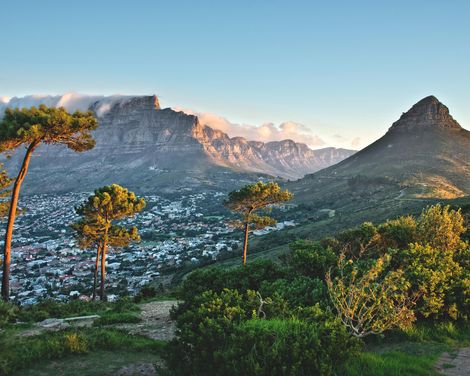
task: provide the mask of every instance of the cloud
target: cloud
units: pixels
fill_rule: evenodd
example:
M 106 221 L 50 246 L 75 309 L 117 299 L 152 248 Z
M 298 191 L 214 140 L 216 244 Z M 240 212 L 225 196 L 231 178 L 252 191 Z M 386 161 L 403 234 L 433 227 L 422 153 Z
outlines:
M 5 97 L 0 97 L 0 104 L 4 106 L 15 107 L 19 108 L 37 106 L 44 104 L 50 107 L 63 107 L 72 112 L 78 110 L 85 111 L 89 109 L 91 105 L 97 102 L 96 111 L 99 116 L 100 116 L 110 109 L 114 104 L 120 101 L 124 101 L 132 98 L 132 96 L 114 95 L 109 96 L 80 94 L 71 92 L 60 95 L 29 95 L 22 97 L 15 97 L 11 98 Z
M 360 137 L 356 137 L 352 139 L 351 143 L 351 147 L 356 148 L 356 149 L 360 147 L 362 143 L 362 141 Z
M 291 121 L 284 122 L 278 125 L 271 123 L 266 123 L 257 126 L 255 125 L 233 123 L 221 116 L 211 113 L 204 113 L 198 112 L 188 109 L 175 108 L 175 110 L 182 111 L 186 113 L 198 116 L 200 122 L 213 128 L 218 129 L 226 133 L 231 137 L 243 137 L 249 140 L 266 142 L 273 141 L 279 141 L 287 139 L 306 144 L 313 148 L 324 146 L 326 145 L 322 138 L 315 134 L 313 134 L 309 128 L 302 124 Z

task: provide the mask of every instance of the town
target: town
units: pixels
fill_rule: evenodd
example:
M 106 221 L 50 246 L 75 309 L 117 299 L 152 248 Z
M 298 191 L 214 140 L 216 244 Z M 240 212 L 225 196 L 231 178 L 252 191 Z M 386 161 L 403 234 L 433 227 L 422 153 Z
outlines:
M 145 210 L 134 218 L 125 220 L 121 223 L 138 227 L 142 241 L 123 249 L 115 249 L 109 253 L 107 263 L 107 277 L 108 299 L 112 300 L 125 295 L 134 295 L 144 286 L 152 281 L 160 280 L 180 269 L 214 261 L 225 255 L 235 255 L 241 244 L 241 234 L 228 225 L 230 214 L 223 206 L 224 193 L 216 191 L 198 193 L 190 192 L 172 197 L 150 195 L 144 196 L 147 204 Z M 12 255 L 11 299 L 23 305 L 29 305 L 46 298 L 64 300 L 77 298 L 89 300 L 95 253 L 94 249 L 80 249 L 77 245 L 70 224 L 78 218 L 74 209 L 88 197 L 91 193 L 67 193 L 24 196 L 20 202 L 21 215 L 16 219 Z M 261 236 L 273 231 L 294 225 L 294 221 L 284 221 L 275 226 L 254 232 L 254 236 Z

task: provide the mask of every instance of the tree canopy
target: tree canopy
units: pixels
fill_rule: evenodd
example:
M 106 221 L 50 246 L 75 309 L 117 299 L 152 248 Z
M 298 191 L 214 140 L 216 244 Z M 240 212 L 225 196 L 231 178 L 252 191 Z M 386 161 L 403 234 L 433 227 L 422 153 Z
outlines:
M 93 148 L 95 144 L 91 133 L 97 126 L 97 122 L 92 112 L 83 112 L 77 111 L 71 114 L 64 108 L 52 108 L 41 104 L 39 107 L 23 108 L 7 108 L 0 124 L 0 152 L 11 151 L 21 145 L 25 145 L 38 144 L 42 142 L 46 144 L 63 144 L 72 150 L 80 152 Z

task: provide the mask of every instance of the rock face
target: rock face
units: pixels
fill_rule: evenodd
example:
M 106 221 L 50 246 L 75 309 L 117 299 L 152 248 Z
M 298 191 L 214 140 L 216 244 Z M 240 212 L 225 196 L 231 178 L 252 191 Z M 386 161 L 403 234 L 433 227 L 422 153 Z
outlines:
M 163 186 L 191 186 L 219 179 L 226 180 L 228 173 L 233 179 L 233 174 L 262 174 L 290 179 L 295 179 L 329 166 L 351 155 L 352 150 L 329 148 L 313 150 L 306 145 L 289 140 L 265 143 L 246 140 L 240 137 L 230 138 L 227 134 L 200 123 L 196 116 L 175 111 L 169 108 L 162 109 L 156 96 L 94 98 L 89 104 L 82 98 L 66 101 L 58 96 L 43 101 L 50 105 L 68 104 L 73 109 L 86 107 L 96 113 L 100 125 L 94 133 L 96 145 L 93 150 L 82 153 L 75 153 L 59 146 L 41 146 L 33 157 L 25 186 L 29 193 L 77 190 L 91 190 L 101 185 L 114 182 L 128 186 L 140 191 L 148 191 Z M 6 166 L 14 172 L 19 168 L 23 153 L 18 153 Z M 15 99 L 13 103 L 21 106 L 21 101 Z M 28 98 L 28 104 L 32 104 L 32 99 Z
M 413 131 L 421 129 L 435 128 L 440 129 L 449 129 L 460 130 L 461 128 L 458 122 L 453 119 L 449 112 L 449 109 L 434 96 L 428 96 L 417 103 L 407 112 L 402 115 L 399 120 L 394 123 L 390 129 L 392 131 Z

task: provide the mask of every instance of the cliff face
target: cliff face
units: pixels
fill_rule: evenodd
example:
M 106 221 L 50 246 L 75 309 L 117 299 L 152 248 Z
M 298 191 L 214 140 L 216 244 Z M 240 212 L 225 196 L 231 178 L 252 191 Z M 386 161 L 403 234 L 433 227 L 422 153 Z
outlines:
M 95 111 L 100 125 L 94 133 L 96 145 L 90 152 L 74 153 L 60 146 L 41 146 L 33 158 L 28 176 L 29 192 L 76 190 L 88 190 L 113 182 L 148 190 L 161 185 L 178 186 L 197 184 L 196 179 L 210 181 L 207 176 L 215 172 L 253 173 L 295 179 L 336 163 L 352 154 L 350 150 L 329 148 L 313 151 L 305 145 L 288 140 L 268 143 L 249 141 L 239 137 L 231 138 L 226 134 L 200 123 L 197 117 L 167 108 L 162 110 L 155 96 L 119 97 L 111 100 L 98 98 L 90 103 L 80 102 L 80 106 Z M 20 164 L 23 153 L 19 152 L 8 163 L 9 170 L 16 171 Z M 60 105 L 60 100 L 48 104 Z

